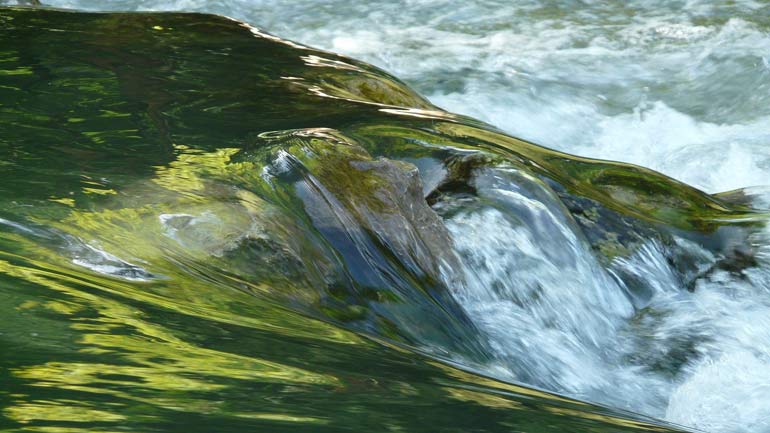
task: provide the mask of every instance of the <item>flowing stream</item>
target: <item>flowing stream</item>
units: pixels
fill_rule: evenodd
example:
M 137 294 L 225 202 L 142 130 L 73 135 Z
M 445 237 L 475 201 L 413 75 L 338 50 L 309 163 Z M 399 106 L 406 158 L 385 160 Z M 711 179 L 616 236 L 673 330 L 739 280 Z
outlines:
M 47 91 L 35 83 L 24 102 L 38 117 L 55 113 L 91 140 L 66 148 L 5 145 L 9 184 L 2 189 L 2 272 L 19 291 L 0 291 L 7 314 L 21 314 L 2 331 L 13 342 L 32 332 L 31 343 L 8 363 L 5 417 L 22 427 L 75 421 L 37 413 L 73 410 L 66 402 L 87 394 L 77 412 L 96 423 L 135 421 L 140 428 L 163 430 L 167 419 L 212 428 L 225 413 L 237 415 L 220 428 L 236 431 L 265 422 L 277 431 L 298 422 L 309 428 L 430 429 L 431 423 L 397 419 L 390 412 L 411 404 L 442 409 L 425 416 L 447 429 L 503 431 L 512 423 L 529 432 L 604 427 L 564 423 L 555 415 L 649 431 L 641 423 L 656 419 L 712 433 L 770 433 L 770 189 L 770 83 L 770 3 L 759 1 L 465 2 L 449 0 L 366 3 L 303 1 L 48 1 L 47 5 L 85 10 L 199 11 L 223 14 L 249 23 L 252 34 L 277 45 L 252 50 L 195 44 L 222 73 L 231 59 L 279 58 L 209 92 L 195 80 L 228 81 L 228 77 L 202 71 L 181 42 L 169 42 L 169 60 L 143 59 L 125 38 L 126 52 L 84 37 L 79 43 L 98 48 L 106 60 L 88 60 L 112 76 L 83 72 L 92 82 L 72 91 L 55 77 L 81 73 L 47 51 L 5 57 L 7 62 L 38 62 L 31 70 L 77 103 L 45 104 Z M 363 101 L 332 72 L 373 77 L 368 67 L 306 53 L 299 69 L 282 50 L 303 50 L 260 31 L 368 62 L 397 76 L 438 107 L 492 124 L 444 113 L 382 77 L 388 100 Z M 466 426 L 451 423 L 453 406 L 434 393 L 438 383 L 456 401 L 473 402 L 493 414 L 473 413 Z M 302 91 L 338 102 L 330 109 L 281 107 L 272 92 L 284 99 Z M 574 155 L 631 163 L 650 168 L 681 182 L 627 165 L 569 158 L 504 138 L 506 134 Z M 272 68 L 297 69 L 280 77 L 292 90 L 232 91 L 276 74 Z M 95 397 L 100 389 L 135 406 L 136 420 Z M 19 138 L 38 118 L 5 111 Z M 72 393 L 22 401 L 41 387 Z M 582 401 L 600 405 L 592 417 L 580 418 Z M 509 421 L 499 413 L 520 411 L 522 406 L 534 412 Z M 147 76 L 120 67 L 121 62 L 147 67 Z M 252 394 L 275 411 L 249 408 Z M 112 135 L 99 128 L 132 119 Z M 338 394 L 340 409 L 323 400 L 329 392 Z M 34 129 L 36 136 L 56 142 L 55 134 Z M 563 398 L 567 408 L 539 409 Z M 76 317 L 65 334 L 60 316 Z M 146 145 L 171 137 L 163 150 Z M 182 21 L 155 29 L 189 28 Z M 78 161 L 78 171 L 69 171 L 66 158 Z M 38 353 L 52 353 L 50 361 L 35 360 Z M 165 341 L 151 350 L 141 341 Z M 224 301 L 217 293 L 236 288 Z M 302 346 L 314 353 L 304 360 Z
M 770 155 L 768 148 L 770 113 L 770 5 L 763 1 L 657 0 L 607 1 L 510 1 L 404 0 L 378 4 L 304 0 L 288 3 L 258 0 L 114 0 L 96 3 L 86 0 L 52 0 L 44 3 L 55 6 L 99 10 L 192 10 L 223 14 L 249 22 L 282 37 L 367 61 L 398 76 L 443 109 L 476 117 L 534 143 L 580 155 L 634 163 L 657 170 L 711 193 L 769 183 Z

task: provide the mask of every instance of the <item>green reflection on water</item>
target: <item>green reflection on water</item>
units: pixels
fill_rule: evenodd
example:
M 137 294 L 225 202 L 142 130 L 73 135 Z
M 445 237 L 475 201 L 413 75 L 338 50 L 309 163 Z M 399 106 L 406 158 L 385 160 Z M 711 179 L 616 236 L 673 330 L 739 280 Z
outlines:
M 395 331 L 391 342 L 363 336 L 343 327 L 315 304 L 329 296 L 312 285 L 333 268 L 316 270 L 318 279 L 287 278 L 276 267 L 292 265 L 289 252 L 259 268 L 227 255 L 243 237 L 283 241 L 311 263 L 324 263 L 329 246 L 311 237 L 307 218 L 296 200 L 264 180 L 265 131 L 341 131 L 339 138 L 320 139 L 363 160 L 385 154 L 407 156 L 432 152 L 430 145 L 496 149 L 507 157 L 526 156 L 546 175 L 577 165 L 556 154 L 484 129 L 483 125 L 438 111 L 395 79 L 353 60 L 296 46 L 224 18 L 189 14 L 79 14 L 40 10 L 0 9 L 0 195 L 2 226 L 0 241 L 0 414 L 1 429 L 54 432 L 115 431 L 523 431 L 670 431 L 620 413 L 476 375 L 410 349 Z M 739 218 L 747 211 L 729 208 L 681 185 L 685 205 L 671 204 L 671 217 L 638 206 L 635 190 L 623 196 L 634 199 L 617 207 L 643 217 L 689 227 L 720 212 Z M 346 159 L 319 164 L 308 154 L 304 167 L 313 172 L 327 170 L 325 180 L 353 196 L 372 197 L 378 177 L 334 178 L 334 168 L 345 169 Z M 171 237 L 160 224 L 161 215 L 203 215 L 204 230 Z M 602 200 L 608 193 L 580 176 L 596 171 L 575 169 L 575 189 Z M 83 263 L 96 249 L 116 257 L 89 270 Z M 132 274 L 112 274 L 110 269 L 128 264 Z M 291 140 L 275 147 L 299 155 Z M 255 232 L 255 220 L 274 238 Z

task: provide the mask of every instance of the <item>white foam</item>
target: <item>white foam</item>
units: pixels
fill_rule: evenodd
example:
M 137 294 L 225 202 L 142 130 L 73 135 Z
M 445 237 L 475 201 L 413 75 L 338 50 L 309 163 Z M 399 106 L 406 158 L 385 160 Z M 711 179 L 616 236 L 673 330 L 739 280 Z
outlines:
M 770 431 L 770 407 L 767 403 L 767 397 L 770 393 L 770 360 L 765 357 L 761 358 L 750 352 L 742 351 L 724 355 L 716 360 L 707 360 L 696 367 L 691 377 L 674 391 L 670 399 L 666 417 L 670 421 L 711 432 L 758 433 Z
M 724 191 L 763 184 L 770 182 L 770 151 L 765 144 L 770 142 L 769 116 L 748 124 L 736 125 L 724 125 L 697 121 L 692 117 L 676 111 L 661 102 L 638 107 L 631 113 L 598 119 L 592 141 L 577 148 L 578 153 L 591 155 L 600 158 L 617 160 L 639 164 L 669 174 L 692 185 L 711 192 Z
M 470 316 L 482 328 L 500 359 L 488 367 L 499 377 L 507 377 L 592 401 L 641 412 L 714 433 L 770 432 L 770 407 L 764 397 L 770 389 L 770 276 L 767 266 L 746 270 L 744 278 L 720 270 L 700 279 L 693 293 L 688 292 L 676 276 L 663 247 L 655 243 L 647 244 L 630 257 L 613 262 L 617 274 L 630 275 L 637 286 L 647 287 L 647 298 L 630 314 L 630 299 L 622 296 L 623 288 L 610 281 L 588 251 L 557 230 L 539 231 L 536 227 L 518 224 L 497 211 L 488 209 L 471 213 L 458 213 L 447 224 L 466 267 L 468 285 L 456 294 Z M 718 259 L 706 251 L 693 251 L 691 256 L 701 261 L 705 270 Z M 561 249 L 576 258 L 575 262 L 554 257 L 551 242 L 561 244 Z M 681 248 L 698 249 L 697 245 L 682 241 Z M 554 214 L 538 212 L 541 219 L 555 218 Z M 569 225 L 558 225 L 564 231 Z
M 314 0 L 280 3 L 263 0 L 227 0 L 212 2 L 197 0 L 122 0 L 101 4 L 80 0 L 48 0 L 54 6 L 93 9 L 190 10 L 220 13 L 242 19 L 281 36 L 359 58 L 389 70 L 447 109 L 481 118 L 518 136 L 551 147 L 587 156 L 626 161 L 653 168 L 711 192 L 768 183 L 770 171 L 767 123 L 770 118 L 770 70 L 766 46 L 770 46 L 770 34 L 756 23 L 755 15 L 763 6 L 763 2 L 745 1 L 730 3 L 688 0 L 687 12 L 658 2 L 632 1 L 614 5 L 588 3 L 581 9 L 557 4 L 552 10 L 535 1 L 511 2 L 460 2 L 456 0 L 396 1 L 378 5 L 358 4 L 340 0 L 320 3 Z M 313 10 L 304 15 L 297 10 Z

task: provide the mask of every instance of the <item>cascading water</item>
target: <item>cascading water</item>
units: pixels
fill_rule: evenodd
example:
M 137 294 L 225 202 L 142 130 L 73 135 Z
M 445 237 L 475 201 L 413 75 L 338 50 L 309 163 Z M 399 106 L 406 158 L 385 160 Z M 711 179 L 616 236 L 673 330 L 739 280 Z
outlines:
M 21 426 L 72 421 L 62 407 L 97 422 L 131 422 L 138 429 L 153 429 L 156 418 L 174 425 L 176 411 L 214 421 L 226 416 L 234 432 L 250 426 L 240 420 L 334 428 L 420 430 L 422 414 L 396 413 L 410 407 L 444 407 L 428 424 L 458 429 L 498 430 L 514 425 L 531 432 L 555 430 L 646 431 L 656 427 L 624 410 L 715 433 L 770 432 L 770 269 L 769 193 L 760 187 L 710 196 L 652 171 L 566 155 L 514 139 L 480 122 L 441 111 L 391 77 L 363 63 L 302 47 L 233 20 L 182 15 L 106 16 L 51 13 L 38 20 L 13 11 L 0 24 L 18 43 L 7 43 L 0 59 L 6 135 L 0 136 L 9 185 L 2 193 L 2 276 L 9 279 L 8 311 L 47 310 L 8 326 L 14 343 L 28 326 L 51 326 L 63 349 L 47 341 L 8 360 L 8 406 L 1 413 Z M 763 4 L 713 6 L 689 1 L 688 23 L 673 23 L 671 7 L 634 2 L 565 13 L 570 4 L 458 5 L 445 1 L 417 5 L 405 23 L 393 21 L 405 5 L 327 7 L 311 16 L 260 2 L 120 2 L 107 5 L 114 9 L 193 9 L 224 13 L 262 25 L 275 32 L 365 58 L 400 73 L 436 103 L 493 122 L 505 130 L 555 148 L 648 165 L 710 192 L 764 183 L 769 170 L 766 145 L 768 65 L 760 46 L 768 41 Z M 487 411 L 463 427 L 450 419 L 458 400 Z M 726 67 L 755 88 L 722 83 Z M 672 72 L 690 50 L 699 51 L 691 69 Z M 730 107 L 712 106 L 702 92 L 719 95 Z M 341 407 L 314 407 L 338 392 Z M 273 411 L 254 412 L 252 392 Z M 66 53 L 53 48 L 60 34 L 69 37 Z M 243 63 L 250 68 L 228 80 L 222 76 Z M 50 1 L 55 6 L 93 7 L 85 2 Z M 84 394 L 48 397 L 40 389 Z M 392 49 L 378 39 L 384 34 L 398 38 Z M 560 395 L 614 408 L 607 411 Z M 540 34 L 523 32 L 530 23 Z
M 766 432 L 770 408 L 761 401 L 770 389 L 769 369 L 770 315 L 768 296 L 770 273 L 761 252 L 756 267 L 739 271 L 717 265 L 718 257 L 689 240 L 677 239 L 669 247 L 650 240 L 628 257 L 616 258 L 605 268 L 594 255 L 571 216 L 547 187 L 508 168 L 478 173 L 473 183 L 479 198 L 433 205 L 445 218 L 457 252 L 463 261 L 468 283 L 454 294 L 473 320 L 487 336 L 496 359 L 486 366 L 493 374 L 588 400 L 637 411 L 711 432 Z M 695 262 L 691 265 L 698 277 L 689 283 L 671 256 L 677 254 Z M 751 245 L 766 248 L 766 234 L 756 233 Z

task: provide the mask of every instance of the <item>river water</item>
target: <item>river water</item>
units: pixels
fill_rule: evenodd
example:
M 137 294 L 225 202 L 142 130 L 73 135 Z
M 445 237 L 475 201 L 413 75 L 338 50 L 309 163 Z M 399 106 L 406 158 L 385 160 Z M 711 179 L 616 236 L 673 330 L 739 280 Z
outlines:
M 770 196 L 762 186 L 770 183 L 770 4 L 762 1 L 519 1 L 396 1 L 380 4 L 333 1 L 121 1 L 101 2 L 48 0 L 50 6 L 91 10 L 183 10 L 225 14 L 284 38 L 367 61 L 395 75 L 441 108 L 480 119 L 511 135 L 571 154 L 643 165 L 712 194 L 751 186 L 756 207 L 766 209 Z M 472 365 L 488 376 L 658 418 L 714 433 L 770 432 L 770 254 L 770 231 L 762 228 L 747 235 L 755 266 L 736 272 L 713 267 L 721 255 L 682 235 L 668 244 L 651 238 L 629 255 L 605 263 L 594 255 L 551 191 L 515 169 L 499 169 L 473 179 L 480 198 L 457 207 L 452 200 L 432 204 L 446 226 L 465 281 L 452 295 L 485 340 L 487 358 Z M 692 267 L 705 275 L 688 288 L 672 255 L 686 255 Z M 91 259 L 85 251 L 81 262 L 96 272 L 111 273 L 103 266 L 127 266 L 114 256 Z M 742 234 L 722 233 L 728 245 Z M 164 223 L 181 214 L 167 214 Z
M 629 162 L 651 168 L 712 193 L 767 183 L 770 161 L 768 121 L 770 117 L 770 16 L 767 1 L 668 1 L 481 1 L 465 2 L 449 0 L 395 1 L 386 4 L 304 0 L 291 3 L 253 0 L 99 1 L 52 0 L 44 3 L 56 6 L 97 10 L 185 10 L 218 13 L 247 21 L 279 36 L 367 61 L 396 75 L 442 108 L 482 119 L 516 136 L 542 145 L 580 155 Z

